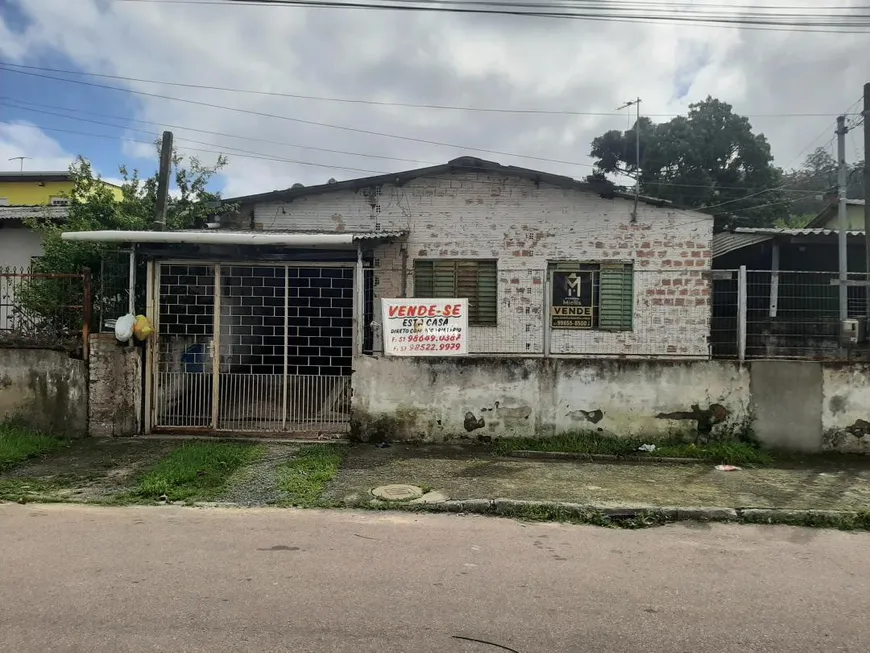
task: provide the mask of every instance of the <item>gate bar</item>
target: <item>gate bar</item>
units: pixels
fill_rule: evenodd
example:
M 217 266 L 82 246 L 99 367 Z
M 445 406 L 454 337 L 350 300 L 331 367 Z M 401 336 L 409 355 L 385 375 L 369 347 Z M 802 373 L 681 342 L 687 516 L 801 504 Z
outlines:
M 220 345 L 221 307 L 221 265 L 217 263 L 214 267 L 215 280 L 214 287 L 214 309 L 212 351 L 212 405 L 211 418 L 212 422 L 211 427 L 217 431 L 219 420 L 219 413 L 220 403 L 219 401 Z
M 285 271 L 284 334 L 284 349 L 283 372 L 282 395 L 282 431 L 286 431 L 287 422 L 288 394 L 289 390 L 288 385 L 288 368 L 289 346 L 289 291 L 290 279 L 288 266 L 284 266 Z

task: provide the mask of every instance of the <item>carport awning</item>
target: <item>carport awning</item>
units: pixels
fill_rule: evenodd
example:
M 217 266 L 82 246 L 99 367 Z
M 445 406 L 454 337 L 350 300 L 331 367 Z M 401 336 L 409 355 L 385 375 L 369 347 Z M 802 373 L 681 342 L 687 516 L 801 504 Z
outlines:
M 407 231 L 392 231 L 341 233 L 293 233 L 211 230 L 185 231 L 137 231 L 108 230 L 98 231 L 64 232 L 61 237 L 64 241 L 169 244 L 277 246 L 313 248 L 319 247 L 334 248 L 351 247 L 362 241 L 389 240 L 406 236 Z

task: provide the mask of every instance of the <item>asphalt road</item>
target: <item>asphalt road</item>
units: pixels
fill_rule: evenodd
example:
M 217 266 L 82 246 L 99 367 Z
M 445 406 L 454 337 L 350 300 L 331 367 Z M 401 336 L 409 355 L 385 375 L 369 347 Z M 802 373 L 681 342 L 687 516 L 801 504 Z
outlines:
M 777 527 L 721 526 L 673 526 L 636 532 L 450 515 L 298 511 L 0 505 L 0 651 L 108 651 L 261 651 L 387 653 L 497 653 L 506 649 L 453 637 L 482 639 L 521 653 L 587 652 L 674 653 L 866 651 L 870 648 L 869 535 Z

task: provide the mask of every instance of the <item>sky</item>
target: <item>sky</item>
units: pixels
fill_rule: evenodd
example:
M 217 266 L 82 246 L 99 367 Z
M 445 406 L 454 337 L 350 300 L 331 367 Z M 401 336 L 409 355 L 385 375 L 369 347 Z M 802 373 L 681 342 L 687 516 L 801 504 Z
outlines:
M 591 173 L 590 142 L 609 129 L 626 129 L 634 117 L 616 109 L 630 99 L 642 97 L 641 112 L 661 122 L 710 95 L 731 104 L 770 140 L 777 166 L 794 167 L 816 146 L 832 147 L 835 115 L 857 110 L 864 82 L 870 81 L 870 34 L 820 34 L 692 26 L 430 13 L 118 0 L 0 0 L 0 65 L 17 64 L 0 72 L 0 170 L 18 170 L 14 156 L 26 156 L 24 170 L 64 170 L 76 155 L 86 156 L 106 179 L 116 180 L 120 163 L 150 176 L 158 166 L 154 141 L 163 129 L 172 129 L 179 151 L 211 164 L 222 151 L 230 160 L 212 185 L 227 197 L 395 171 L 437 164 L 465 155 L 581 178 Z M 529 114 L 401 107 L 395 103 L 523 110 L 540 109 L 605 115 Z M 847 159 L 861 159 L 862 127 L 848 136 Z M 764 0 L 765 5 L 831 6 L 807 0 Z M 392 103 L 381 105 L 291 97 L 287 94 Z M 52 72 L 45 68 L 120 77 L 124 79 Z M 229 88 L 233 91 L 192 88 L 176 84 Z

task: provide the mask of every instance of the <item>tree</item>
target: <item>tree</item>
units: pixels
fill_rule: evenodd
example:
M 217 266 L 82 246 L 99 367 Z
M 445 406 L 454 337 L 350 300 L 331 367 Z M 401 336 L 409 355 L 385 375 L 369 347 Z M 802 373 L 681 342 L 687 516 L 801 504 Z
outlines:
M 88 267 L 94 275 L 93 299 L 95 320 L 102 313 L 100 309 L 118 305 L 119 290 L 126 292 L 126 268 L 118 266 L 125 279 L 108 283 L 101 271 L 106 261 L 119 260 L 120 248 L 117 244 L 62 241 L 61 234 L 66 231 L 119 230 L 151 230 L 156 200 L 157 174 L 143 180 L 136 169 L 131 172 L 123 165 L 119 169 L 122 179 L 121 198 L 95 174 L 91 164 L 81 156 L 70 167 L 74 187 L 68 194 L 68 217 L 60 222 L 47 218 L 35 218 L 29 225 L 43 235 L 43 255 L 33 264 L 33 272 L 41 274 L 74 274 Z M 216 215 L 230 211 L 232 207 L 219 205 L 219 195 L 208 190 L 208 183 L 226 163 L 226 158 L 220 157 L 214 166 L 205 166 L 196 158 L 187 159 L 173 152 L 173 176 L 175 188 L 167 203 L 167 228 L 171 230 L 201 228 Z M 20 296 L 21 310 L 31 316 L 50 316 L 60 306 L 69 304 L 68 285 L 56 279 L 35 277 L 26 285 Z M 144 274 L 138 274 L 137 297 L 144 298 Z M 126 297 L 121 304 L 126 308 Z
M 799 168 L 788 171 L 784 176 L 784 181 L 791 195 L 796 198 L 790 205 L 790 214 L 786 222 L 790 226 L 803 226 L 824 209 L 837 194 L 838 178 L 838 165 L 836 159 L 827 149 L 820 147 L 807 156 Z M 865 199 L 865 191 L 863 181 L 864 161 L 848 165 L 847 176 L 847 199 Z
M 787 214 L 781 171 L 774 166 L 769 144 L 763 134 L 754 134 L 747 118 L 734 113 L 731 105 L 709 97 L 704 101 L 690 105 L 688 116 L 678 116 L 666 122 L 656 123 L 644 117 L 639 120 L 641 165 L 640 186 L 642 194 L 671 201 L 677 206 L 702 210 L 719 218 L 719 222 L 735 225 L 770 225 Z M 636 175 L 638 167 L 635 152 L 636 125 L 626 132 L 611 130 L 593 140 L 591 155 L 596 158 L 596 171 L 606 174 Z

